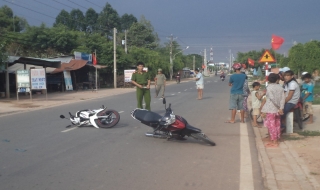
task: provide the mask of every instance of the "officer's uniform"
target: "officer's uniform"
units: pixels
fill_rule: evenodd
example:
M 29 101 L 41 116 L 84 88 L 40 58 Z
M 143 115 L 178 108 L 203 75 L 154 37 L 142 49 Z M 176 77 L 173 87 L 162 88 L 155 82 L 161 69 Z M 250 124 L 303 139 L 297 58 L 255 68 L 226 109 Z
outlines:
M 142 105 L 142 101 L 144 97 L 145 105 L 146 103 L 145 108 L 146 109 L 150 111 L 151 110 L 150 107 L 151 98 L 150 93 L 150 89 L 136 87 L 137 109 L 138 108 L 143 108 Z M 143 71 L 140 73 L 137 71 L 135 71 L 132 75 L 132 76 L 131 80 L 136 82 L 144 87 L 147 87 L 148 83 L 148 80 L 150 80 L 150 76 L 147 72 Z

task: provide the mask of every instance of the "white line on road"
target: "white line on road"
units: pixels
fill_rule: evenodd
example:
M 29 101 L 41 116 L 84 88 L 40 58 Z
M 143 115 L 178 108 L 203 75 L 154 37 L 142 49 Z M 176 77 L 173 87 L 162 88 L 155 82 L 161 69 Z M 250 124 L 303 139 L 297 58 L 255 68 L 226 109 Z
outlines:
M 171 94 L 173 96 L 176 94 Z
M 125 111 L 120 111 L 117 113 L 123 113 Z
M 74 127 L 66 130 L 62 131 L 60 131 L 64 133 L 78 128 L 79 127 Z
M 182 92 L 177 92 L 180 93 Z
M 254 186 L 252 170 L 252 165 L 250 148 L 248 132 L 246 123 L 240 123 L 240 186 L 239 190 L 254 190 Z
M 186 91 L 187 91 L 187 89 L 183 90 Z

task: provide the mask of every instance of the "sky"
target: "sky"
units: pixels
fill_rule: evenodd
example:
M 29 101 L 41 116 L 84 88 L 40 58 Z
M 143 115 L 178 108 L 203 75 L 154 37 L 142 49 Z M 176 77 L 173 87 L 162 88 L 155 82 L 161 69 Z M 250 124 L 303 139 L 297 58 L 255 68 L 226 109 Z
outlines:
M 274 34 L 284 38 L 285 42 L 277 52 L 283 54 L 287 55 L 289 49 L 296 43 L 304 43 L 313 40 L 320 40 L 320 0 L 270 0 L 266 1 L 252 0 L 107 0 L 0 0 L 0 6 L 7 5 L 13 9 L 15 15 L 26 18 L 30 25 L 39 25 L 43 22 L 50 26 L 54 23 L 56 17 L 62 9 L 70 11 L 74 8 L 78 8 L 84 12 L 90 7 L 100 12 L 107 2 L 116 10 L 120 16 L 126 13 L 132 14 L 139 19 L 143 15 L 151 22 L 161 41 L 161 43 L 168 42 L 168 36 L 173 35 L 176 41 L 181 45 L 181 50 L 188 46 L 190 47 L 182 52 L 185 54 L 202 54 L 206 48 L 207 56 L 208 61 L 211 47 L 213 49 L 213 62 L 229 62 L 230 51 L 236 59 L 237 52 L 246 52 L 252 50 L 271 49 L 271 35 Z

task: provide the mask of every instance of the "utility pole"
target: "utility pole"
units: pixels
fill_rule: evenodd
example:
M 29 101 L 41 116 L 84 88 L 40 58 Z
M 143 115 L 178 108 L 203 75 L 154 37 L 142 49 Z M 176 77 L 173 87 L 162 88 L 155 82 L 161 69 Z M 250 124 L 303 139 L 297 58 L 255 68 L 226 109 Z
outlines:
M 193 56 L 193 71 L 195 71 L 195 56 Z
M 114 88 L 117 88 L 117 73 L 116 58 L 116 36 L 117 30 L 118 29 L 114 28 L 114 37 L 113 35 L 114 43 Z
M 232 59 L 231 55 L 232 57 L 231 52 L 231 48 L 229 51 L 230 56 L 229 54 L 230 57 L 229 62 L 229 72 L 231 72 L 231 66 L 232 60 L 230 59 Z
M 125 52 L 127 55 L 127 30 L 125 30 Z
M 169 39 L 170 41 L 170 80 L 172 80 L 173 72 L 173 55 L 172 57 L 173 53 L 173 41 L 174 39 L 172 33 Z
M 208 76 L 207 69 L 208 69 L 207 66 L 207 62 L 206 53 L 206 49 L 204 49 L 204 64 L 205 68 L 204 69 L 204 74 L 203 72 L 204 76 Z
M 95 87 L 97 93 L 98 87 L 97 86 L 98 82 L 97 84 L 98 76 L 97 67 L 95 67 L 96 71 L 96 76 L 95 79 L 96 77 L 95 83 Z M 95 50 L 95 61 L 97 59 L 96 48 Z

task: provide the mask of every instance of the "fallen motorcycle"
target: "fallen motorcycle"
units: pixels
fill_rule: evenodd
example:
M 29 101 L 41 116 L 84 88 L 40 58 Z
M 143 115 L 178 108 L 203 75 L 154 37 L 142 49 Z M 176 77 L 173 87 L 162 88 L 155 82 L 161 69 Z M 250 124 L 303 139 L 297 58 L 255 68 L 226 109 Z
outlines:
M 144 109 L 137 108 L 131 112 L 131 116 L 135 119 L 148 126 L 152 127 L 154 131 L 152 133 L 148 133 L 144 134 L 148 137 L 151 137 L 167 139 L 169 140 L 174 138 L 180 140 L 184 139 L 185 136 L 192 137 L 205 143 L 213 146 L 217 145 L 211 140 L 199 129 L 190 125 L 183 117 L 174 114 L 171 108 L 171 103 L 167 109 L 166 104 L 166 100 L 164 97 L 163 102 L 165 106 L 166 113 L 162 116 L 154 112 L 149 111 Z
M 73 125 L 82 126 L 93 126 L 96 128 L 111 128 L 115 126 L 119 121 L 120 119 L 120 115 L 117 111 L 109 109 L 105 108 L 107 107 L 102 106 L 101 108 L 94 110 L 83 110 L 77 111 L 75 115 L 72 115 L 69 111 L 70 118 L 69 118 L 71 122 Z M 60 115 L 61 120 L 62 119 L 67 119 L 64 115 Z

